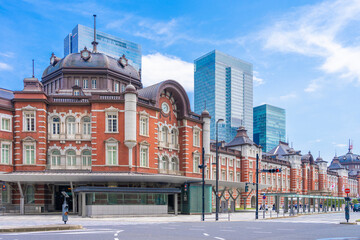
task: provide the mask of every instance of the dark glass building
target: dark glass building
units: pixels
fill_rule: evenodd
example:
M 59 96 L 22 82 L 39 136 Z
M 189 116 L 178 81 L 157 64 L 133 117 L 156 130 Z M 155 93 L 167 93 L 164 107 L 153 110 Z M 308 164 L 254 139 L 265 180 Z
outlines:
M 286 118 L 285 109 L 266 104 L 260 106 L 254 107 L 253 112 L 253 138 L 255 143 L 259 145 L 263 146 L 263 152 L 268 152 L 279 144 L 279 141 L 285 142 L 286 130 Z

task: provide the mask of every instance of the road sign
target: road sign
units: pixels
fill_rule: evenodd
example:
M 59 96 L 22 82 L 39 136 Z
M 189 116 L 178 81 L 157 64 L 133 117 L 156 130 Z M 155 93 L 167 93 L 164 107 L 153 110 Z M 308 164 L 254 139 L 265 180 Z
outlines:
M 348 193 L 346 194 L 350 193 L 350 189 L 348 188 L 346 188 L 345 191 L 345 193 Z
M 264 194 L 263 197 L 264 201 L 266 198 L 266 196 Z

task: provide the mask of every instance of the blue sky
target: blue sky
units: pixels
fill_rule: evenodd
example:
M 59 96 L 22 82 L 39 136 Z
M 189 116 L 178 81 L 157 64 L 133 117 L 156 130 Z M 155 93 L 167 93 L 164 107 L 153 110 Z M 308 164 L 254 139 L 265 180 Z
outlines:
M 294 147 L 304 153 L 310 151 L 317 157 L 319 150 L 326 161 L 330 161 L 336 152 L 340 155 L 346 152 L 349 137 L 354 141 L 354 152 L 360 153 L 360 113 L 359 108 L 360 96 L 359 92 L 360 78 L 360 1 L 351 0 L 333 1 L 270 1 L 266 0 L 254 1 L 134 1 L 53 1 L 33 0 L 22 1 L 2 0 L 0 4 L 0 87 L 21 91 L 23 78 L 31 76 L 31 59 L 35 58 L 36 76 L 41 79 L 42 72 L 49 63 L 51 52 L 63 57 L 63 39 L 78 23 L 92 27 L 92 14 L 98 14 L 97 24 L 99 30 L 141 44 L 143 51 L 143 81 L 145 85 L 171 78 L 182 83 L 193 102 L 193 60 L 211 50 L 216 49 L 252 63 L 254 67 L 254 107 L 263 103 L 271 104 L 287 109 L 287 134 Z

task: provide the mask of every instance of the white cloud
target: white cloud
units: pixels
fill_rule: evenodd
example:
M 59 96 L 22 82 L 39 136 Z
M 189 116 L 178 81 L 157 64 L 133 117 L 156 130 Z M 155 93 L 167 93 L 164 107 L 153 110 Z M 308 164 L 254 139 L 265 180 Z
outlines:
M 261 37 L 265 40 L 265 48 L 277 51 L 295 53 L 323 59 L 320 69 L 329 74 L 337 73 L 343 80 L 350 81 L 357 80 L 360 84 L 360 46 L 355 44 L 355 38 L 351 35 L 358 30 L 355 26 L 358 26 L 360 19 L 360 0 L 350 0 L 346 1 L 340 0 L 336 1 L 325 1 L 319 4 L 303 7 L 288 15 L 284 16 L 283 20 L 276 22 L 273 26 L 266 29 L 261 33 Z M 307 88 L 308 92 L 314 91 L 319 85 L 313 84 Z
M 343 148 L 344 148 L 348 146 L 347 144 L 338 143 L 334 142 L 331 143 L 336 147 Z
M 177 57 L 173 56 L 166 56 L 159 53 L 154 53 L 156 54 L 144 55 L 142 58 L 142 81 L 145 87 L 158 83 L 158 82 L 170 79 L 175 80 L 181 84 L 187 92 L 194 92 L 194 67 L 192 63 L 184 61 Z
M 260 74 L 256 71 L 253 71 L 253 78 L 254 84 L 255 86 L 259 86 L 265 84 L 265 81 L 257 75 L 259 75 Z
M 0 63 L 0 71 L 5 70 L 12 70 L 13 69 L 12 66 L 11 66 L 8 64 L 1 62 Z
M 291 99 L 297 98 L 297 95 L 294 93 L 290 93 L 279 97 L 281 101 L 282 100 L 285 101 Z
M 303 90 L 306 92 L 311 93 L 319 91 L 323 86 L 323 84 L 324 80 L 321 78 L 313 80 L 309 83 L 309 85 Z
M 0 53 L 0 56 L 11 58 L 12 58 L 16 55 L 12 52 L 2 52 L 4 53 Z

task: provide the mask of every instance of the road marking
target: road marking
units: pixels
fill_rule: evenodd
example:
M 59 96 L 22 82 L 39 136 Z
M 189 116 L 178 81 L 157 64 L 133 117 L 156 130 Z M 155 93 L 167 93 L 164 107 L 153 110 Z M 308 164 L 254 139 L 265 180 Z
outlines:
M 216 239 L 221 240 L 226 240 L 224 238 L 218 237 L 213 237 Z
M 258 231 L 254 231 L 254 233 L 268 234 L 273 232 L 264 232 Z
M 263 228 L 253 227 L 245 227 L 248 229 L 261 229 Z
M 189 228 L 189 230 L 194 231 L 203 231 L 206 229 L 194 228 Z
M 119 240 L 119 238 L 114 238 L 114 240 Z
M 209 234 L 205 233 L 202 234 L 205 236 L 209 236 Z
M 296 229 L 277 229 L 275 230 L 286 231 L 291 231 Z
M 120 230 L 116 232 L 117 234 L 123 232 L 125 230 Z
M 166 229 L 173 230 L 177 228 L 167 227 L 161 227 L 162 229 Z
M 222 231 L 231 232 L 235 232 L 235 230 L 225 229 L 223 230 L 219 230 Z

